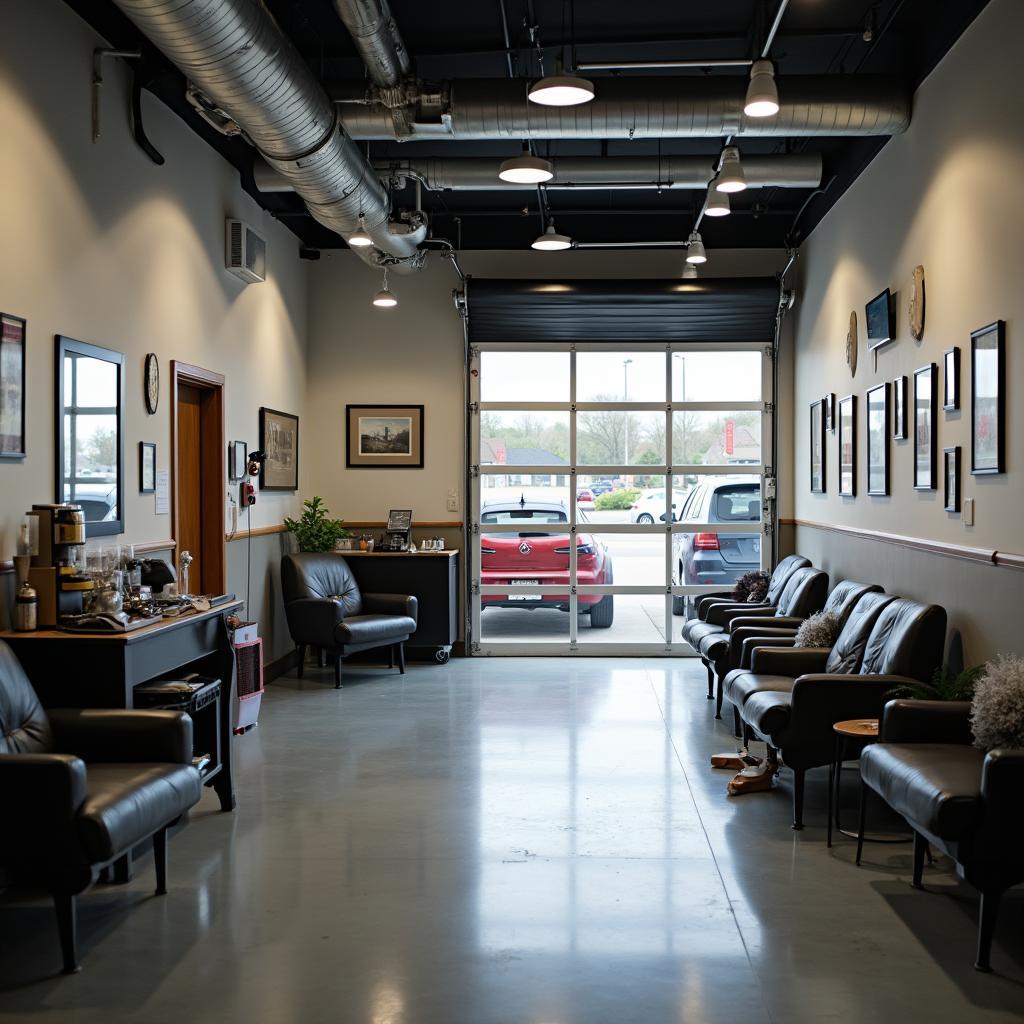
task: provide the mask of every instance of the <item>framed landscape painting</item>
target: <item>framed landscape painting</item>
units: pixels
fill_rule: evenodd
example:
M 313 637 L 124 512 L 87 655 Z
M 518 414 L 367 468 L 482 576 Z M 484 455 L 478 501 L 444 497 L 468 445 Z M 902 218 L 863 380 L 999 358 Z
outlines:
M 1005 473 L 1005 403 L 1006 399 L 1005 360 L 1005 322 L 1001 320 L 971 333 L 971 473 L 976 475 Z
M 936 451 L 937 441 L 937 430 L 936 411 L 938 403 L 938 376 L 936 364 L 931 363 L 915 371 L 913 377 L 914 488 L 920 490 L 935 490 L 937 477 Z
M 857 399 L 854 394 L 841 399 L 838 404 L 837 418 L 838 422 L 839 472 L 839 495 L 853 497 L 856 493 L 857 461 L 856 452 L 856 407 Z
M 866 394 L 867 406 L 866 426 L 867 430 L 867 494 L 877 496 L 888 496 L 890 491 L 889 449 L 890 385 L 886 382 L 868 390 Z
M 299 417 L 276 410 L 260 407 L 260 447 L 265 456 L 260 473 L 260 490 L 298 490 L 298 465 Z
M 423 468 L 424 460 L 423 432 L 424 405 L 346 405 L 346 467 L 351 468 Z
M 826 403 L 821 400 L 811 403 L 810 410 L 811 419 L 810 426 L 810 488 L 813 493 L 824 493 L 826 489 L 826 467 L 824 438 L 825 430 Z
M 26 387 L 26 321 L 22 318 L 0 312 L 0 458 L 21 459 L 26 456 L 25 393 Z

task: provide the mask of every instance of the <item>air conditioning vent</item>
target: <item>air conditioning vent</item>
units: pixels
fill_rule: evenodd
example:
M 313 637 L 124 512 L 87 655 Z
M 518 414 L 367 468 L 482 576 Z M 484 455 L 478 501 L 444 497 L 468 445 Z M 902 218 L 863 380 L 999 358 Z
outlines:
M 226 242 L 225 263 L 226 269 L 246 282 L 263 282 L 266 277 L 266 240 L 243 221 L 229 218 L 226 222 Z

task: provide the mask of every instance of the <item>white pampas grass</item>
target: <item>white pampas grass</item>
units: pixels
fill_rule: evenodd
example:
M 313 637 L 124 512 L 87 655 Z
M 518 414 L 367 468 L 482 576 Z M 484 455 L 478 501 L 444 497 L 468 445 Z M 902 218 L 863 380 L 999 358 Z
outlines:
M 987 751 L 999 747 L 1024 748 L 1024 657 L 1001 654 L 987 664 L 976 686 L 972 703 L 971 721 L 976 746 Z
M 798 629 L 795 638 L 795 647 L 831 648 L 840 632 L 840 621 L 838 616 L 830 611 L 823 611 L 812 615 L 803 622 Z

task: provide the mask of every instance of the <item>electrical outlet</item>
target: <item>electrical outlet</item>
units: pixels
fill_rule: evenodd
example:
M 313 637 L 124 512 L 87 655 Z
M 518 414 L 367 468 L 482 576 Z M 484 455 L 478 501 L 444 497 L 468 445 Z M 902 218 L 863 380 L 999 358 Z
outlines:
M 965 527 L 974 525 L 974 498 L 966 498 L 963 503 L 963 507 L 962 520 Z
M 455 488 L 448 491 L 447 502 L 447 512 L 459 512 L 459 499 L 458 492 Z

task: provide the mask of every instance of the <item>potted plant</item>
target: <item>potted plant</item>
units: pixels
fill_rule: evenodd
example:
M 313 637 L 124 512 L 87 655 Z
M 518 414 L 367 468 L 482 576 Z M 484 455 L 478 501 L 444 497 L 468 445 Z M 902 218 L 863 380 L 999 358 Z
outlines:
M 987 666 L 977 665 L 957 672 L 947 664 L 935 672 L 931 683 L 915 682 L 895 687 L 885 694 L 887 699 L 900 699 L 966 701 L 972 700 L 976 684 Z
M 300 552 L 324 552 L 333 550 L 337 539 L 350 536 L 341 519 L 330 519 L 328 510 L 319 495 L 303 502 L 303 512 L 298 520 L 285 517 L 284 527 L 296 537 Z
M 1024 748 L 1024 657 L 1001 654 L 984 666 L 984 673 L 978 681 L 972 702 L 971 722 L 976 746 L 982 749 L 1006 748 L 1017 749 Z

